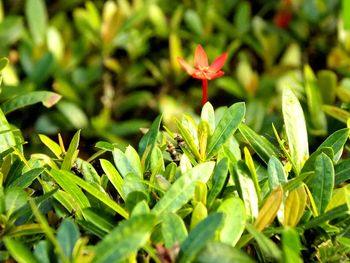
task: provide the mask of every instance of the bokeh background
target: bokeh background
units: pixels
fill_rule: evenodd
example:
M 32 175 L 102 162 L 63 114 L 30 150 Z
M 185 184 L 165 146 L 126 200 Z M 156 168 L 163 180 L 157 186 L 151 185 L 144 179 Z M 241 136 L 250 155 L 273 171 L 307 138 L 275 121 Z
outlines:
M 346 125 L 350 98 L 350 1 L 344 0 L 256 0 L 252 1 L 240 0 L 161 0 L 111 0 L 107 1 L 63 0 L 0 0 L 0 57 L 9 57 L 10 65 L 4 70 L 0 98 L 0 104 L 20 95 L 32 91 L 53 91 L 63 96 L 57 105 L 49 109 L 39 104 L 8 113 L 7 117 L 10 122 L 20 128 L 33 151 L 40 145 L 37 134 L 42 133 L 56 138 L 57 132 L 68 138 L 78 129 L 82 129 L 82 146 L 89 150 L 97 140 L 105 140 L 117 143 L 120 147 L 137 142 L 141 135 L 140 128 L 148 127 L 156 116 L 163 113 L 165 126 L 173 127 L 173 117 L 185 114 L 199 115 L 201 107 L 201 81 L 191 79 L 179 66 L 176 59 L 179 55 L 192 63 L 196 44 L 201 44 L 207 52 L 210 62 L 225 51 L 230 55 L 224 67 L 225 76 L 209 82 L 209 100 L 215 107 L 228 106 L 237 101 L 245 101 L 247 105 L 246 123 L 256 131 L 272 137 L 271 122 L 281 131 L 281 90 L 288 85 L 298 96 L 303 105 L 307 120 L 311 144 L 325 137 L 329 132 Z

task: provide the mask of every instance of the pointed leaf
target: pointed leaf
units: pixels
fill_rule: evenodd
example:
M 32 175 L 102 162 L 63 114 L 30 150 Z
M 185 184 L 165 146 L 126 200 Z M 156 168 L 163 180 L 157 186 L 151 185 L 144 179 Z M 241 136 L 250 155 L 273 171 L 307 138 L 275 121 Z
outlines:
M 109 180 L 115 188 L 124 201 L 125 201 L 125 196 L 123 190 L 123 180 L 121 176 L 114 166 L 108 161 L 104 159 L 100 159 L 101 166 L 102 168 Z
M 31 253 L 30 249 L 24 244 L 21 242 L 14 239 L 12 239 L 8 237 L 4 237 L 3 241 L 7 249 L 15 260 L 20 263 L 39 263 L 39 259 L 38 261 L 35 256 Z
M 165 213 L 170 213 L 175 212 L 179 209 L 185 204 L 193 197 L 195 188 L 195 182 L 198 181 L 207 182 L 214 168 L 214 162 L 207 162 L 198 165 L 180 176 L 171 186 L 165 194 L 152 209 L 152 212 L 158 215 L 161 215 Z
M 275 146 L 270 143 L 266 138 L 260 135 L 259 135 L 246 125 L 242 123 L 239 127 L 239 130 L 248 143 L 250 144 L 253 149 L 265 163 L 269 163 L 268 162 L 271 156 L 279 156 L 279 152 L 277 151 Z
M 45 91 L 32 91 L 34 92 L 29 92 L 22 95 L 19 95 L 1 104 L 1 108 L 5 114 L 7 114 L 21 108 L 34 104 L 41 102 L 45 107 L 49 108 L 56 104 L 61 98 L 61 95 L 58 94 L 53 92 Z
M 283 90 L 282 101 L 283 117 L 285 125 L 289 148 L 292 161 L 294 168 L 297 174 L 299 174 L 305 162 L 309 156 L 308 141 L 308 137 L 307 133 L 305 120 L 302 108 L 297 98 L 294 94 L 288 87 Z
M 261 208 L 254 224 L 254 226 L 257 230 L 261 231 L 267 227 L 268 225 L 272 223 L 275 218 L 280 207 L 283 199 L 283 190 L 281 186 L 280 186 L 270 193 L 266 200 L 264 204 Z
M 232 136 L 242 121 L 245 115 L 245 105 L 242 101 L 241 103 L 236 103 L 227 109 L 216 127 L 212 136 L 209 141 L 207 149 L 207 159 L 209 159 L 215 155 L 219 151 L 223 145 L 228 139 L 231 135 Z
M 330 158 L 326 155 L 322 153 L 316 160 L 315 165 L 315 174 L 312 181 L 311 190 L 319 214 L 322 214 L 326 209 L 331 198 L 334 185 L 334 171 L 333 164 Z
M 133 253 L 137 252 L 149 239 L 156 219 L 154 215 L 150 214 L 143 215 L 134 216 L 127 220 L 123 221 L 108 234 L 96 247 L 95 252 L 95 256 L 92 263 L 103 263 L 116 262 L 121 261 L 126 258 Z
M 187 230 L 184 222 L 182 218 L 176 214 L 172 213 L 171 213 L 164 215 L 162 218 L 162 223 L 161 228 L 162 234 L 165 244 L 166 248 L 170 248 L 178 243 L 179 244 L 183 242 L 186 238 L 188 234 L 187 235 Z
M 216 198 L 220 193 L 223 189 L 228 177 L 228 160 L 225 156 L 225 158 L 221 159 L 214 169 L 214 173 L 212 181 L 212 186 L 208 194 L 207 201 L 208 207 L 212 207 L 211 206 Z
M 235 246 L 242 234 L 245 228 L 246 220 L 246 216 L 244 204 L 240 198 L 230 198 L 223 201 L 220 205 L 217 211 L 221 212 L 225 215 L 222 229 L 220 231 L 220 241 L 229 245 Z
M 78 146 L 79 146 L 80 134 L 80 130 L 78 130 L 73 137 L 68 149 L 64 157 L 61 168 L 63 170 L 70 171 L 77 156 Z
M 189 234 L 187 238 L 181 245 L 180 252 L 177 259 L 177 263 L 184 263 L 191 262 L 196 256 L 214 236 L 217 230 L 220 228 L 223 221 L 223 215 L 218 213 L 213 213 L 206 218 L 197 225 Z
M 307 194 L 303 185 L 300 185 L 299 187 L 289 192 L 288 196 L 285 203 L 284 210 L 284 216 L 283 225 L 288 226 L 295 227 L 299 222 L 305 211 L 306 206 L 307 202 Z

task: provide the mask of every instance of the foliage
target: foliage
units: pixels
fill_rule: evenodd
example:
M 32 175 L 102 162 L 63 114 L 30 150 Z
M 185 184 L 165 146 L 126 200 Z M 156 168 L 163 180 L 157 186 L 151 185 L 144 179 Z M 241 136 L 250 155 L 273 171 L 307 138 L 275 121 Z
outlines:
M 0 180 L 0 261 L 9 262 L 292 262 L 341 262 L 350 261 L 349 206 L 350 195 L 349 118 L 349 1 L 240 1 L 224 0 L 219 6 L 215 0 L 199 1 L 112 0 L 106 1 L 46 1 L 41 0 L 7 1 L 0 1 Z M 224 53 L 224 76 L 210 83 L 209 101 L 200 109 L 200 89 L 197 82 L 187 79 L 176 59 L 190 57 L 198 43 L 204 46 L 210 60 Z M 145 128 L 143 137 L 129 143 L 130 135 L 139 134 L 139 128 Z M 86 140 L 96 142 L 94 150 L 86 145 Z M 41 103 L 44 107 L 31 105 Z

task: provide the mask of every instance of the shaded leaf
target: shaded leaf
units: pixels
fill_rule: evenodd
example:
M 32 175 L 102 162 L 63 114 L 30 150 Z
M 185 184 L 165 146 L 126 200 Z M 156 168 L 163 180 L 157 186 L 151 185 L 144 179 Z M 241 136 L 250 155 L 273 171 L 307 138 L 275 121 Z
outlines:
M 151 214 L 147 214 L 141 215 L 134 216 L 127 220 L 123 221 L 108 234 L 96 247 L 95 252 L 95 256 L 92 263 L 99 263 L 103 262 L 107 263 L 112 262 L 117 262 L 121 261 L 131 254 L 136 252 L 149 240 L 155 221 L 156 217 Z
M 214 236 L 217 230 L 220 228 L 223 221 L 223 215 L 218 213 L 213 213 L 206 218 L 197 225 L 189 234 L 187 238 L 181 245 L 180 252 L 177 259 L 177 263 L 184 263 L 191 262 L 196 256 Z

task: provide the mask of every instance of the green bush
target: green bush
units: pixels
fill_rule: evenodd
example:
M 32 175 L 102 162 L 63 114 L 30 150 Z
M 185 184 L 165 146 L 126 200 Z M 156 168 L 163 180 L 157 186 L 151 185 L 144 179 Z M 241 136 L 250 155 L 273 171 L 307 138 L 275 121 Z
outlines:
M 244 1 L 182 1 L 69 1 L 18 0 L 0 2 L 0 57 L 0 74 L 0 261 L 7 262 L 286 262 L 345 262 L 350 260 L 349 219 L 349 106 L 350 38 L 349 1 Z M 223 77 L 209 83 L 209 102 L 200 107 L 201 90 L 199 81 L 188 79 L 181 66 L 191 75 L 202 80 L 204 91 L 210 78 L 221 76 L 220 67 L 225 61 Z M 217 65 L 208 67 L 202 59 L 192 55 L 197 44 L 204 46 L 210 61 L 224 53 Z M 185 62 L 193 60 L 197 75 Z

